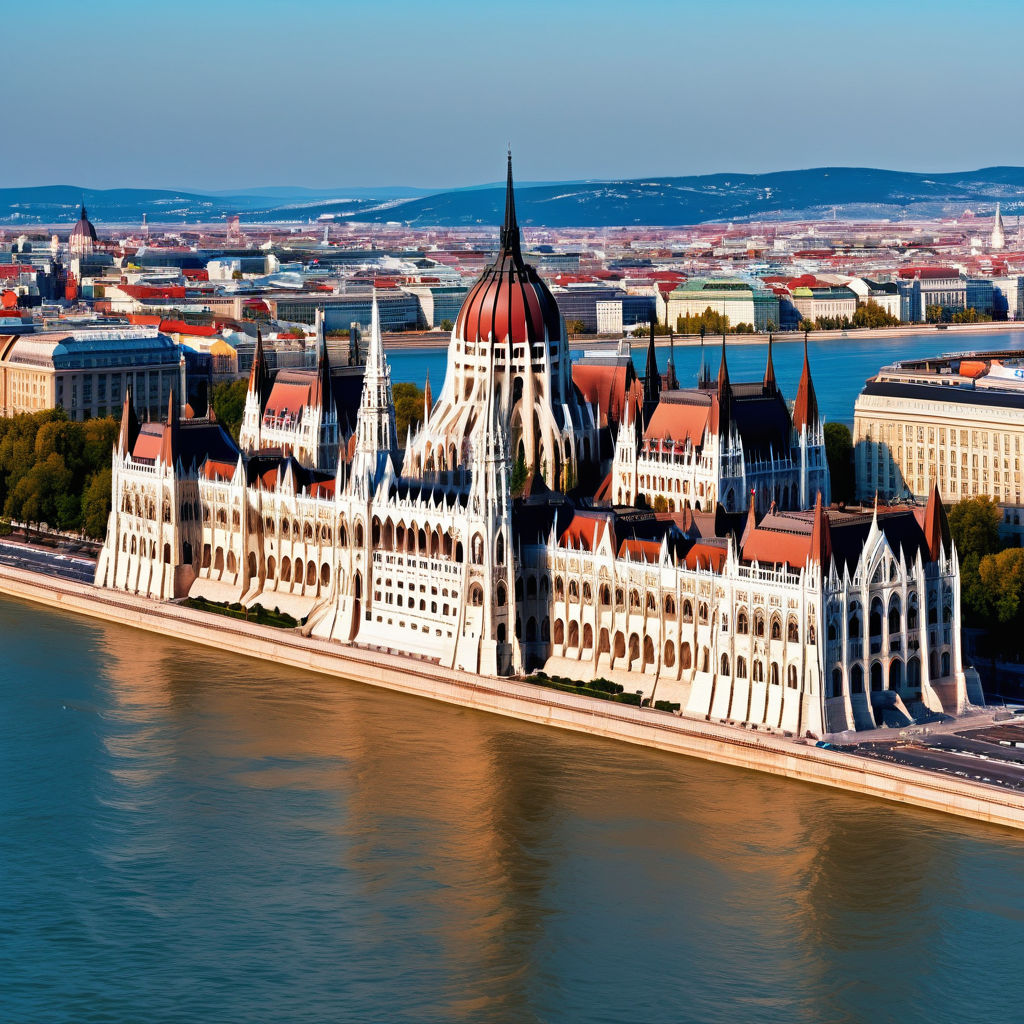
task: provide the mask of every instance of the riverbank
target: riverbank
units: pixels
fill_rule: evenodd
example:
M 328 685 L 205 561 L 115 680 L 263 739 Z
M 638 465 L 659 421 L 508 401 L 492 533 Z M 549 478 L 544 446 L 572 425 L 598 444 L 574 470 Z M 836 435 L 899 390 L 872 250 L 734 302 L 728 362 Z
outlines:
M 1024 831 L 1024 795 L 914 769 L 874 762 L 845 752 L 817 748 L 795 740 L 679 717 L 667 712 L 616 705 L 511 680 L 472 675 L 428 662 L 359 647 L 348 647 L 303 637 L 294 632 L 214 617 L 174 604 L 157 602 L 15 568 L 0 565 L 0 594 L 242 655 L 526 721 L 714 761 Z

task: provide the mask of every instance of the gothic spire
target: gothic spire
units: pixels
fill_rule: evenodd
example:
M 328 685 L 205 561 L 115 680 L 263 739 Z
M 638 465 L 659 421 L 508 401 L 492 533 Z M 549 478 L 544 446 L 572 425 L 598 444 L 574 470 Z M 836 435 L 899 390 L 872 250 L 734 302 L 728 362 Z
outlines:
M 123 455 L 131 451 L 139 433 L 140 425 L 134 409 L 131 383 L 129 382 L 126 388 L 121 417 L 118 444 L 118 452 Z
M 510 148 L 507 154 L 507 173 L 505 215 L 500 237 L 501 250 L 510 251 L 517 257 L 521 257 L 521 244 L 520 231 L 516 216 L 511 154 Z
M 261 408 L 269 394 L 270 375 L 263 347 L 261 329 L 257 326 L 257 338 L 247 391 L 256 395 L 259 399 Z
M 832 556 L 830 525 L 828 517 L 824 511 L 821 493 L 820 489 L 817 493 L 812 529 L 810 547 L 810 558 L 824 568 L 828 566 Z
M 802 371 L 794 407 L 793 420 L 794 426 L 798 432 L 805 430 L 809 431 L 817 429 L 819 421 L 819 412 L 814 388 L 810 373 L 808 356 L 807 339 L 805 334 L 804 343 L 804 358 Z
M 645 414 L 649 416 L 658 403 L 660 392 L 660 376 L 658 371 L 655 338 L 655 322 L 653 317 L 649 324 L 650 332 L 644 381 L 644 396 Z
M 763 387 L 766 392 L 773 393 L 777 391 L 778 387 L 774 368 L 773 357 L 773 349 L 772 334 L 769 333 L 767 360 L 763 383 Z

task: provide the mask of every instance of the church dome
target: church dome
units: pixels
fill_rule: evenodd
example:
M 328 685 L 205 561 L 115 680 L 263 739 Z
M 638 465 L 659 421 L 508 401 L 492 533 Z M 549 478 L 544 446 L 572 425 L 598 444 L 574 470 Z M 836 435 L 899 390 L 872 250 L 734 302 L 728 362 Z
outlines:
M 509 154 L 505 218 L 501 233 L 500 249 L 494 263 L 485 269 L 465 300 L 456 320 L 456 336 L 464 342 L 486 341 L 491 333 L 499 343 L 521 344 L 545 341 L 545 333 L 550 342 L 561 338 L 559 310 L 552 294 L 535 269 L 524 261 L 521 250 L 520 230 L 517 223 L 512 182 L 511 158 Z
M 94 227 L 87 217 L 86 209 L 83 204 L 81 211 L 81 215 L 71 232 L 70 239 L 75 239 L 88 240 L 92 242 L 99 241 Z

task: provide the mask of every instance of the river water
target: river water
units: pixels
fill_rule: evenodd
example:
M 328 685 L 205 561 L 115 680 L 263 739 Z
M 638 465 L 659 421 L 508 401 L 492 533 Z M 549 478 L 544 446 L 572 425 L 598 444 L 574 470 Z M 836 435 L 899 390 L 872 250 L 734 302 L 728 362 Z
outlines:
M 853 425 L 854 403 L 866 379 L 896 360 L 918 358 L 952 351 L 1009 349 L 1024 350 L 1024 330 L 968 335 L 932 330 L 919 334 L 890 337 L 815 340 L 812 333 L 808 348 L 812 376 L 821 411 L 827 420 Z M 428 371 L 435 400 L 439 396 L 446 369 L 447 350 L 443 348 L 396 350 L 388 354 L 393 381 L 412 381 L 422 387 Z M 788 400 L 794 400 L 803 362 L 802 335 L 783 335 L 784 340 L 773 345 L 773 359 L 779 384 Z M 767 342 L 752 344 L 728 343 L 727 362 L 732 381 L 752 381 L 762 379 L 766 363 Z M 698 345 L 675 346 L 676 373 L 683 387 L 695 386 L 702 356 Z M 707 339 L 705 357 L 713 376 L 717 375 L 721 349 L 720 339 Z M 642 374 L 646 363 L 646 347 L 639 343 L 633 347 L 634 362 Z M 670 354 L 667 345 L 657 349 L 660 368 L 664 369 Z M 573 351 L 574 360 L 583 353 Z
M 1024 937 L 1024 838 L 1001 830 L 680 757 L 565 733 L 266 664 L 0 598 L 0 1020 L 7 1022 L 689 1022 L 948 1022 L 1021 1020 L 1024 995 L 1019 955 Z

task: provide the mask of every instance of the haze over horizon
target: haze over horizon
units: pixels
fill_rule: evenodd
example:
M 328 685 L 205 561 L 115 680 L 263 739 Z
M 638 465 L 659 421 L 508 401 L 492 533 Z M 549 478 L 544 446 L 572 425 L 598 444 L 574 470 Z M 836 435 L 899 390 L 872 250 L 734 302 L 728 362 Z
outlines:
M 486 12 L 464 0 L 419 4 L 406 0 L 375 6 L 311 0 L 287 8 L 270 0 L 226 0 L 214 5 L 182 0 L 172 11 L 115 0 L 98 16 L 70 0 L 53 0 L 44 35 L 25 17 L 5 25 L 8 81 L 32 81 L 6 116 L 7 137 L 19 139 L 17 161 L 6 161 L 0 188 L 71 182 L 87 188 L 168 188 L 202 192 L 284 186 L 456 188 L 499 180 L 509 140 L 522 181 L 607 180 L 834 166 L 872 167 L 940 173 L 976 167 L 1024 164 L 1024 141 L 1013 135 L 1007 113 L 1019 105 L 1024 87 L 1016 68 L 1024 8 L 1002 0 L 975 9 L 946 0 L 894 7 L 877 0 L 861 2 L 854 21 L 843 10 L 799 0 L 766 5 L 740 0 L 710 6 L 643 0 L 626 11 L 610 0 L 552 3 L 527 0 Z M 83 78 L 97 87 L 82 91 L 67 84 Z M 950 38 L 964 40 L 962 52 L 950 53 Z M 40 73 L 43 59 L 56 73 Z

